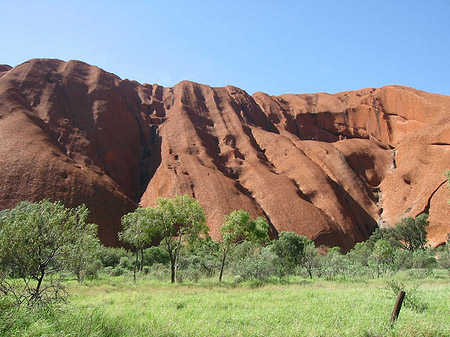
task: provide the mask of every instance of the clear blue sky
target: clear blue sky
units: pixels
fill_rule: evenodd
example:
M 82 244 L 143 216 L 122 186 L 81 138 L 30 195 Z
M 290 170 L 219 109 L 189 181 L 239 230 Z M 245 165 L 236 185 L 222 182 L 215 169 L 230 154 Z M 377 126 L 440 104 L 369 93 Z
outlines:
M 334 92 L 394 84 L 405 85 L 432 92 L 450 95 L 450 0 L 431 0 L 319 1 L 263 1 L 219 1 L 213 0 L 159 1 L 38 1 L 0 1 L 0 62 L 14 66 L 29 59 L 38 57 L 81 60 L 98 66 L 123 78 L 169 86 L 186 79 L 214 86 L 235 85 L 251 93 L 262 91 L 274 95 L 290 93 Z

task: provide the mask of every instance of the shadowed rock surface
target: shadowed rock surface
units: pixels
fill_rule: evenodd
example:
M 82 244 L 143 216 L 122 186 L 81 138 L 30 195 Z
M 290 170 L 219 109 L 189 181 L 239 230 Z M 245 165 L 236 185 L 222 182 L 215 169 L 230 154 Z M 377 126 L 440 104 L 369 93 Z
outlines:
M 408 87 L 395 86 L 346 92 L 331 95 L 326 93 L 272 96 L 256 92 L 252 97 L 237 87 L 214 88 L 186 81 L 169 88 L 126 80 L 79 61 L 34 59 L 13 68 L 0 64 L 0 209 L 11 208 L 23 200 L 37 201 L 43 198 L 57 199 L 72 207 L 85 202 L 91 211 L 91 220 L 99 224 L 99 237 L 107 245 L 118 245 L 116 232 L 120 230 L 120 217 L 138 206 L 152 206 L 158 196 L 172 196 L 185 193 L 196 197 L 205 210 L 213 239 L 220 239 L 219 227 L 225 215 L 236 209 L 245 209 L 255 216 L 264 215 L 271 225 L 271 236 L 285 230 L 308 236 L 318 244 L 337 245 L 348 251 L 356 242 L 366 239 L 376 226 L 393 225 L 403 217 L 428 212 L 430 216 L 429 240 L 435 245 L 445 241 L 450 228 L 450 208 L 447 203 L 450 194 L 445 185 L 444 170 L 450 168 L 450 97 L 422 92 Z

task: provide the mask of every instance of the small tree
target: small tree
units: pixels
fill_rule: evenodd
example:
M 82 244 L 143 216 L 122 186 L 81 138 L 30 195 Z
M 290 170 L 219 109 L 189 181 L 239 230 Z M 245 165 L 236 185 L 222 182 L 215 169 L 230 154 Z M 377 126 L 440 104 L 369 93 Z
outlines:
M 150 244 L 153 237 L 157 235 L 159 230 L 158 225 L 156 222 L 156 210 L 152 208 L 139 208 L 132 212 L 128 213 L 122 217 L 122 225 L 124 230 L 118 234 L 120 240 L 131 245 L 134 250 L 135 260 L 133 273 L 134 281 L 136 281 L 136 274 L 137 270 L 142 271 L 144 259 L 144 248 Z M 140 264 L 138 262 L 140 254 Z
M 312 273 L 314 269 L 316 269 L 320 268 L 320 266 L 319 255 L 314 243 L 310 240 L 308 240 L 306 245 L 305 245 L 303 253 L 304 253 L 304 259 L 303 264 L 307 271 L 310 278 L 312 278 L 313 274 Z
M 368 262 L 369 258 L 372 253 L 372 251 L 367 243 L 368 242 L 358 242 L 351 251 L 347 253 L 350 262 L 357 265 L 364 266 L 368 266 Z
M 96 275 L 99 262 L 98 257 L 101 249 L 101 245 L 97 237 L 97 224 L 87 224 L 83 235 L 78 236 L 73 244 L 68 246 L 65 254 L 66 268 L 72 272 L 77 278 L 78 282 L 83 282 L 87 274 Z
M 222 238 L 221 245 L 221 251 L 222 255 L 219 279 L 220 283 L 222 280 L 226 258 L 231 249 L 243 241 L 260 242 L 268 240 L 268 232 L 269 226 L 264 218 L 260 217 L 251 220 L 249 213 L 243 210 L 235 210 L 229 215 L 225 217 L 225 222 L 221 227 Z
M 204 211 L 198 202 L 187 195 L 177 196 L 174 199 L 158 197 L 157 202 L 157 208 L 151 214 L 151 226 L 148 231 L 158 233 L 162 238 L 162 243 L 166 248 L 170 258 L 171 270 L 171 282 L 174 283 L 176 279 L 177 261 L 182 243 L 194 243 L 199 237 L 208 235 L 209 230 L 205 223 L 205 216 Z
M 412 251 L 419 249 L 424 249 L 427 242 L 427 233 L 426 229 L 429 225 L 428 218 L 427 214 L 423 213 L 423 214 L 418 215 L 415 219 L 411 217 L 403 218 L 400 222 L 396 224 L 393 230 L 393 234 L 397 241 L 398 241 L 402 248 Z
M 380 274 L 386 272 L 389 267 L 393 265 L 394 261 L 394 251 L 392 247 L 389 242 L 383 239 L 381 239 L 376 242 L 372 253 L 369 259 L 369 266 L 373 267 L 376 271 L 378 278 Z
M 295 268 L 303 263 L 305 259 L 305 254 L 304 249 L 307 244 L 308 240 L 306 237 L 297 235 L 296 233 L 284 231 L 280 233 L 278 240 L 274 241 L 272 248 L 274 252 L 280 259 L 281 275 L 285 273 L 291 273 Z
M 51 202 L 47 199 L 37 203 L 23 202 L 13 209 L 0 212 L 0 266 L 1 270 L 0 291 L 5 295 L 12 295 L 18 304 L 46 303 L 50 301 L 60 299 L 64 291 L 61 281 L 60 273 L 67 265 L 67 252 L 72 249 L 80 252 L 84 248 L 77 245 L 78 240 L 85 235 L 92 235 L 86 222 L 88 211 L 85 205 L 75 208 L 65 208 L 61 202 Z M 49 274 L 53 276 L 50 281 L 43 282 Z M 20 277 L 23 282 L 14 282 Z
M 337 247 L 332 247 L 327 250 L 327 254 L 321 257 L 323 272 L 325 274 L 326 278 L 330 280 L 334 279 L 338 275 L 344 273 L 348 264 L 347 257 L 341 253 L 340 248 L 336 246 Z

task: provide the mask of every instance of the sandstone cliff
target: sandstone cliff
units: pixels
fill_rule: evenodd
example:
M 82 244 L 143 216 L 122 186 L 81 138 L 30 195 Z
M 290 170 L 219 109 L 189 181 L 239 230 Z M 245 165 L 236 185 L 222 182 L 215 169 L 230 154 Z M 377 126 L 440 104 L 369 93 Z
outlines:
M 77 61 L 34 59 L 16 67 L 0 66 L 0 209 L 13 207 L 21 200 L 60 199 L 69 207 L 85 202 L 92 212 L 91 220 L 99 224 L 99 235 L 104 244 L 117 245 L 117 232 L 120 228 L 120 217 L 139 205 L 151 206 L 157 197 L 186 193 L 197 198 L 205 210 L 213 238 L 220 239 L 219 227 L 225 214 L 242 207 L 254 216 L 264 215 L 271 225 L 271 234 L 287 230 L 311 237 L 317 244 L 338 245 L 346 250 L 368 237 L 375 227 L 392 225 L 402 217 L 428 212 L 430 216 L 429 238 L 434 245 L 443 242 L 450 231 L 450 208 L 447 203 L 450 194 L 445 185 L 444 170 L 450 168 L 450 97 L 422 92 L 408 87 L 395 86 L 346 92 L 331 95 L 326 93 L 273 96 L 258 92 L 252 96 L 236 87 L 215 88 L 185 81 L 170 88 L 124 80 L 93 66 Z

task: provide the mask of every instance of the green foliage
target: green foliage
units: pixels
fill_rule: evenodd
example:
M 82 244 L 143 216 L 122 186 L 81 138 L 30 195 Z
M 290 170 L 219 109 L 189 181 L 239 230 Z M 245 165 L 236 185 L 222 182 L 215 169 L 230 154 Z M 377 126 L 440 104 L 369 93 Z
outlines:
M 162 264 L 166 264 L 170 262 L 170 258 L 168 253 L 168 251 L 161 247 L 153 246 L 144 250 L 144 266 L 151 266 L 156 263 Z
M 222 244 L 225 246 L 230 246 L 244 241 L 244 240 L 252 242 L 261 242 L 268 239 L 268 230 L 269 226 L 263 217 L 259 217 L 255 219 L 251 219 L 249 213 L 243 210 L 235 210 L 229 215 L 225 217 L 225 223 L 221 226 L 222 240 Z
M 114 267 L 118 266 L 122 257 L 131 257 L 131 253 L 122 248 L 109 247 L 101 246 L 99 252 L 98 258 L 101 263 L 103 267 Z
M 279 275 L 282 276 L 285 274 L 292 274 L 296 267 L 306 264 L 305 250 L 306 246 L 312 242 L 304 236 L 300 236 L 296 234 L 291 232 L 286 232 L 284 231 L 279 234 L 279 239 L 273 242 L 272 247 L 271 245 L 273 251 L 280 259 L 278 267 L 279 271 Z
M 139 250 L 144 248 L 152 238 L 158 234 L 153 222 L 155 216 L 154 214 L 155 210 L 151 208 L 139 208 L 123 216 L 121 220 L 124 230 L 118 234 L 120 240 L 131 245 L 135 250 Z
M 115 268 L 111 270 L 110 271 L 109 275 L 112 276 L 120 276 L 126 273 L 126 269 L 125 269 L 121 266 L 120 265 Z
M 427 214 L 421 214 L 414 218 L 410 217 L 402 218 L 400 222 L 396 223 L 394 227 L 388 228 L 377 228 L 372 234 L 367 242 L 370 248 L 372 248 L 378 240 L 385 240 L 394 248 L 401 248 L 413 251 L 419 249 L 425 249 L 427 242 L 427 233 L 426 229 L 429 225 Z
M 192 270 L 188 273 L 194 275 L 196 279 L 201 276 L 205 276 L 209 277 L 213 275 L 215 270 L 220 263 L 219 250 L 219 244 L 208 237 L 205 238 L 199 238 L 194 244 L 185 246 L 182 247 L 179 260 L 179 270 L 185 270 L 190 269 Z M 193 273 L 192 269 L 198 271 L 198 273 Z
M 304 259 L 303 264 L 310 278 L 314 277 L 313 276 L 313 272 L 319 272 L 320 275 L 321 264 L 320 261 L 320 257 L 316 248 L 313 242 L 309 240 L 305 246 L 303 251 L 304 255 Z
M 404 270 L 408 269 L 413 268 L 413 252 L 407 250 L 401 249 L 395 249 L 394 252 L 394 269 L 397 270 Z
M 440 268 L 447 269 L 450 273 L 450 245 L 448 244 L 446 244 L 438 250 L 438 257 L 437 262 Z
M 233 269 L 233 273 L 237 275 L 236 280 L 238 282 L 253 280 L 263 281 L 277 273 L 277 265 L 278 259 L 277 255 L 272 252 L 272 250 L 268 248 L 262 248 L 259 255 L 254 256 L 250 256 L 243 259 L 238 262 Z
M 411 287 L 407 287 L 404 283 L 392 279 L 386 283 L 386 287 L 390 292 L 391 298 L 395 299 L 400 291 L 404 291 L 405 293 L 404 302 L 404 306 L 418 312 L 423 312 L 427 309 L 429 305 L 423 300 L 418 290 L 418 284 Z
M 22 202 L 13 209 L 0 212 L 0 265 L 1 269 L 0 290 L 4 295 L 13 296 L 18 304 L 47 303 L 51 301 L 60 299 L 64 293 L 64 288 L 60 280 L 60 271 L 64 270 L 66 266 L 73 267 L 78 264 L 76 268 L 84 270 L 88 262 L 68 261 L 78 254 L 83 255 L 83 242 L 91 240 L 95 234 L 96 226 L 87 224 L 88 209 L 83 205 L 76 208 L 65 208 L 61 202 L 51 202 L 47 199 L 38 203 Z M 49 275 L 53 276 L 49 282 L 44 284 L 44 278 Z M 17 282 L 17 278 L 21 278 L 22 282 Z
M 395 231 L 393 227 L 389 227 L 385 228 L 376 228 L 375 230 L 366 242 L 368 246 L 372 251 L 377 241 L 382 239 L 386 241 L 394 248 L 401 248 L 401 246 L 394 232 Z
M 204 211 L 198 202 L 194 199 L 186 195 L 178 196 L 172 199 L 168 198 L 157 198 L 157 207 L 152 213 L 152 229 L 162 237 L 162 243 L 165 247 L 169 255 L 171 267 L 171 282 L 174 283 L 176 279 L 177 262 L 180 249 L 183 243 L 190 244 L 194 243 L 202 236 L 207 236 L 209 230 L 205 223 L 205 216 Z
M 371 256 L 372 252 L 372 247 L 366 242 L 358 242 L 351 251 L 347 253 L 348 259 L 349 257 L 349 262 L 355 264 L 359 265 L 363 267 L 368 265 L 369 257 Z
M 346 256 L 340 253 L 340 247 L 333 247 L 327 250 L 327 254 L 325 256 L 321 256 L 322 270 L 321 272 L 325 275 L 326 279 L 331 280 L 335 279 L 339 274 L 343 274 L 346 267 Z
M 400 222 L 396 224 L 393 231 L 393 235 L 395 238 L 403 248 L 412 251 L 419 249 L 424 249 L 427 242 L 427 233 L 426 229 L 429 225 L 428 218 L 428 214 L 419 214 L 415 219 L 411 217 L 403 218 Z
M 126 256 L 122 257 L 121 256 L 120 261 L 118 267 L 123 269 L 126 270 L 134 270 L 135 264 L 133 260 L 134 260 L 133 258 Z
M 97 272 L 101 264 L 98 258 L 100 253 L 101 245 L 97 237 L 97 224 L 87 224 L 83 235 L 76 238 L 75 242 L 66 249 L 64 258 L 66 262 L 66 268 L 72 272 L 77 278 L 78 282 L 83 282 L 86 277 L 94 278 L 97 277 Z
M 161 244 L 167 253 L 171 267 L 171 278 L 172 284 L 176 279 L 177 264 L 180 250 L 183 244 L 194 244 L 199 238 L 208 236 L 208 228 L 205 223 L 205 215 L 203 210 L 199 203 L 194 199 L 186 195 L 171 198 L 157 198 L 157 208 L 139 208 L 132 212 L 122 217 L 123 232 L 119 233 L 119 237 L 122 241 L 127 243 L 132 246 L 135 255 L 134 272 L 134 278 L 135 282 L 137 269 L 142 271 L 146 257 L 144 251 L 145 247 L 151 245 L 152 239 L 156 236 L 161 239 Z M 147 260 L 150 258 L 149 253 L 157 253 L 153 250 L 147 252 Z M 159 257 L 162 257 L 162 252 L 158 251 Z
M 382 273 L 386 273 L 394 264 L 393 248 L 387 240 L 381 239 L 376 242 L 373 250 L 368 262 L 369 266 L 373 268 L 376 272 L 378 278 Z
M 135 259 L 133 272 L 134 280 L 136 282 L 136 274 L 137 270 L 143 271 L 142 270 L 144 263 L 144 248 L 151 243 L 151 240 L 158 234 L 159 228 L 158 229 L 156 210 L 152 208 L 139 208 L 123 216 L 121 221 L 124 230 L 118 234 L 120 240 L 131 245 L 134 251 Z M 141 258 L 139 262 L 139 254 Z
M 225 217 L 225 223 L 221 226 L 222 240 L 220 244 L 222 255 L 222 259 L 219 277 L 219 281 L 222 281 L 223 274 L 226 258 L 231 249 L 243 241 L 256 242 L 260 242 L 269 241 L 268 232 L 269 226 L 265 219 L 261 217 L 252 220 L 249 213 L 243 210 L 234 210 L 232 213 Z

